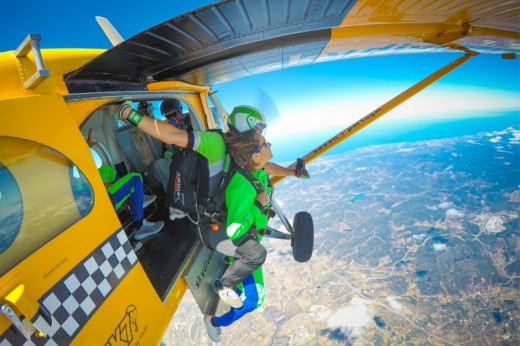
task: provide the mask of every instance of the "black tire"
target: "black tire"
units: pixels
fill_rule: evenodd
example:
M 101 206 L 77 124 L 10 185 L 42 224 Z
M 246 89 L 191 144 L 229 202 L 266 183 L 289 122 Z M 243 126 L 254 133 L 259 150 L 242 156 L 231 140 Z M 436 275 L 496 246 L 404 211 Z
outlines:
M 314 228 L 312 216 L 307 212 L 299 212 L 294 216 L 293 231 L 293 238 L 291 243 L 293 250 L 293 255 L 294 259 L 298 262 L 307 262 L 311 258 L 313 250 L 314 240 Z

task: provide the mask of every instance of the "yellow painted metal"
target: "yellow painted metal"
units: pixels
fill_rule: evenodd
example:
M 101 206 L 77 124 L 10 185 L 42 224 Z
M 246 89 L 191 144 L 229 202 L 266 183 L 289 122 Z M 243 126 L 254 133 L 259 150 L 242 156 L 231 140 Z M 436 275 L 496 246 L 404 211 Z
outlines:
M 0 278 L 0 297 L 5 297 L 22 284 L 24 288 L 23 299 L 17 299 L 13 308 L 20 313 L 24 312 L 26 316 L 34 315 L 38 299 L 107 238 L 121 227 L 120 223 L 106 192 L 87 145 L 79 129 L 78 123 L 83 122 L 86 116 L 101 104 L 112 100 L 108 99 L 85 100 L 66 103 L 61 95 L 48 95 L 21 97 L 0 101 L 3 112 L 0 117 L 4 126 L 0 127 L 0 136 L 18 137 L 41 143 L 58 151 L 72 161 L 82 171 L 93 188 L 95 204 L 91 212 L 33 253 Z M 121 328 L 128 308 L 133 306 L 138 314 L 139 330 L 135 336 L 142 344 L 158 344 L 187 288 L 186 283 L 179 279 L 166 301 L 162 302 L 152 286 L 142 266 L 138 263 L 89 321 L 74 340 L 72 344 L 96 344 L 106 336 L 107 341 Z M 28 178 L 33 186 L 49 186 L 48 180 L 42 172 L 37 172 Z M 0 335 L 11 323 L 5 319 L 0 319 Z M 40 208 L 45 211 L 44 204 L 51 202 L 43 200 Z
M 162 81 L 158 82 L 154 82 L 147 84 L 147 89 L 151 91 L 172 90 L 184 90 L 192 92 L 204 93 L 208 92 L 210 88 L 209 86 L 192 84 L 181 81 Z
M 154 289 L 151 285 L 141 265 L 138 264 L 130 271 L 106 300 L 74 339 L 71 345 L 97 345 L 101 344 L 112 345 L 126 344 L 131 345 L 159 345 L 162 337 L 175 311 L 168 306 L 162 303 Z M 180 291 L 176 299 L 180 301 L 186 289 Z M 127 338 L 133 342 L 126 343 L 121 338 Z
M 368 125 L 416 94 L 442 77 L 467 61 L 473 56 L 479 54 L 466 49 L 466 54 L 438 70 L 414 85 L 359 120 L 323 143 L 319 146 L 302 157 L 306 163 L 310 162 Z M 285 177 L 272 177 L 273 184 L 280 181 Z
M 388 23 L 401 23 L 405 25 L 416 23 L 445 23 L 445 25 L 470 23 L 475 26 L 492 27 L 499 26 L 501 30 L 518 31 L 513 28 L 518 28 L 518 20 L 520 13 L 520 8 L 517 2 L 513 1 L 491 0 L 449 0 L 411 1 L 403 0 L 391 1 L 369 0 L 359 0 L 349 12 L 341 25 L 366 25 Z
M 0 277 L 0 291 L 9 290 L 20 284 L 24 285 L 26 292 L 35 298 L 40 297 L 111 234 L 121 227 L 98 173 L 88 147 L 76 124 L 74 123 L 63 98 L 59 95 L 49 95 L 21 97 L 0 101 L 1 112 L 0 117 L 0 136 L 23 138 L 52 148 L 71 160 L 85 175 L 94 190 L 95 206 L 89 214 L 78 222 L 67 227 L 44 246 L 38 249 L 15 267 Z M 31 181 L 32 186 L 48 187 L 49 183 L 46 179 L 46 175 L 36 170 L 31 176 L 27 177 L 27 182 Z M 25 204 L 41 203 L 41 213 L 45 213 L 45 204 L 53 202 L 48 200 L 37 201 L 29 198 Z M 39 225 L 26 226 L 28 240 Z M 0 319 L 0 333 L 8 327 L 8 322 Z M 22 193 L 31 191 L 22 187 Z
M 46 78 L 36 87 L 32 89 L 26 89 L 23 82 L 27 80 L 36 72 L 36 67 L 32 52 L 25 57 L 16 57 L 14 51 L 4 52 L 0 53 L 0 74 L 2 77 L 2 82 L 0 85 L 0 100 L 10 98 L 35 95 L 56 94 L 69 94 L 63 79 L 63 75 L 78 68 L 104 51 L 100 49 L 43 49 L 41 53 L 46 69 L 50 71 L 50 75 Z
M 33 89 L 25 89 L 23 83 L 27 75 L 33 74 L 34 64 L 31 53 L 26 57 L 16 58 L 12 52 L 0 53 L 0 73 L 2 77 L 0 88 L 0 123 L 0 137 L 20 138 L 52 148 L 73 162 L 86 177 L 93 190 L 95 203 L 91 212 L 74 224 L 66 227 L 45 245 L 37 249 L 10 270 L 0 277 L 0 301 L 13 301 L 13 307 L 19 316 L 33 317 L 38 307 L 38 299 L 66 275 L 91 252 L 122 226 L 108 197 L 80 128 L 91 113 L 101 106 L 118 98 L 101 95 L 96 98 L 67 101 L 62 97 L 68 93 L 63 80 L 63 74 L 76 69 L 103 50 L 63 50 L 42 50 L 45 67 L 50 70 L 50 76 Z M 130 310 L 135 309 L 139 330 L 134 330 L 134 341 L 144 344 L 158 344 L 188 287 L 184 280 L 178 280 L 164 303 L 157 294 L 143 268 L 138 262 L 86 324 L 75 338 L 73 344 L 99 344 L 99 340 L 112 340 L 121 328 L 126 327 L 123 320 L 131 315 Z M 206 86 L 198 86 L 179 82 L 151 83 L 150 89 L 160 91 L 168 87 L 177 92 L 201 115 L 208 108 L 204 101 L 210 89 Z M 36 187 L 49 187 L 48 175 L 44 172 L 35 170 L 34 175 L 28 176 L 21 190 L 22 196 Z M 45 211 L 48 200 L 33 201 L 27 205 Z M 10 326 L 10 321 L 0 317 L 0 335 Z M 29 225 L 22 228 L 30 241 L 31 230 L 41 226 Z M 62 191 L 59 195 L 68 195 L 68 191 Z M 23 294 L 14 294 L 21 291 L 23 286 Z M 203 123 L 208 124 L 204 116 Z
M 433 23 L 378 23 L 356 26 L 344 26 L 332 29 L 330 39 L 317 60 L 324 61 L 340 57 L 344 58 L 362 56 L 402 53 L 408 50 L 427 49 L 431 51 L 446 51 L 445 47 L 454 42 L 466 39 L 470 40 L 472 36 L 493 36 L 497 38 L 520 40 L 520 33 L 512 31 L 479 27 L 470 25 Z
M 29 294 L 25 288 L 25 284 L 17 284 L 16 287 L 6 294 L 5 297 L 6 301 L 8 301 L 14 310 L 21 314 L 30 319 L 35 315 L 39 307 L 37 300 Z
M 177 96 L 195 108 L 196 113 L 201 115 L 201 119 L 203 126 L 207 129 L 216 127 L 215 123 L 211 117 L 206 117 L 207 114 L 210 114 L 206 100 L 207 101 L 208 94 L 211 90 L 209 86 L 192 84 L 181 81 L 162 81 L 160 82 L 154 82 L 147 85 L 147 89 L 151 91 L 164 91 L 173 90 L 181 94 Z M 183 96 L 182 92 L 186 92 Z

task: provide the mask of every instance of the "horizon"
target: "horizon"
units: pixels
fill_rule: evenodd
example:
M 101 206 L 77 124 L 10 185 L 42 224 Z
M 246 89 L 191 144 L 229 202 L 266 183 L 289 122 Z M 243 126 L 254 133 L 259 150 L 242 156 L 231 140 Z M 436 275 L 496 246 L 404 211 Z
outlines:
M 520 131 L 520 110 L 516 109 L 507 110 L 483 111 L 479 114 L 475 113 L 473 117 L 463 116 L 456 118 L 434 118 L 406 120 L 405 119 L 395 122 L 383 119 L 376 121 L 323 154 L 322 156 L 339 155 L 362 148 L 374 146 L 435 140 L 473 135 L 484 132 L 491 132 L 502 131 L 510 127 Z M 319 131 L 310 137 L 306 137 L 304 143 L 299 142 L 297 137 L 290 137 L 269 139 L 269 126 L 267 132 L 268 141 L 272 142 L 273 162 L 289 164 L 295 161 L 296 157 L 301 157 L 308 153 L 339 132 L 339 129 Z M 295 156 L 292 148 L 286 149 L 283 145 L 298 146 L 299 154 Z

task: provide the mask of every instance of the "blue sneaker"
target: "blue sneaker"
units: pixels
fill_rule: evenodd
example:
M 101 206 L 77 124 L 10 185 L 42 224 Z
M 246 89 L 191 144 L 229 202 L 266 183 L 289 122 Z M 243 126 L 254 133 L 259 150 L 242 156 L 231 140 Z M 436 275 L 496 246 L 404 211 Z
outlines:
M 143 220 L 143 224 L 142 225 L 139 229 L 134 232 L 134 239 L 136 240 L 140 240 L 158 233 L 163 229 L 164 223 L 163 221 L 152 222 L 146 221 L 148 220 Z

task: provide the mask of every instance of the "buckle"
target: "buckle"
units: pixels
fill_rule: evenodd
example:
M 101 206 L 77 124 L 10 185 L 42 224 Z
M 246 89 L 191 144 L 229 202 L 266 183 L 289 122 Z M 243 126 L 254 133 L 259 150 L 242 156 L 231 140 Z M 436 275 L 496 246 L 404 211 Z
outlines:
M 264 236 L 266 232 L 266 231 L 265 227 L 264 229 L 260 229 L 260 230 L 252 228 L 249 232 L 249 233 L 255 237 L 259 235 Z
M 215 212 L 213 213 L 209 213 L 206 208 L 200 205 L 199 204 L 198 209 L 199 214 L 207 217 L 214 223 L 219 223 L 217 224 L 223 223 L 222 219 L 226 220 L 225 219 L 225 215 L 223 216 L 219 213 Z

